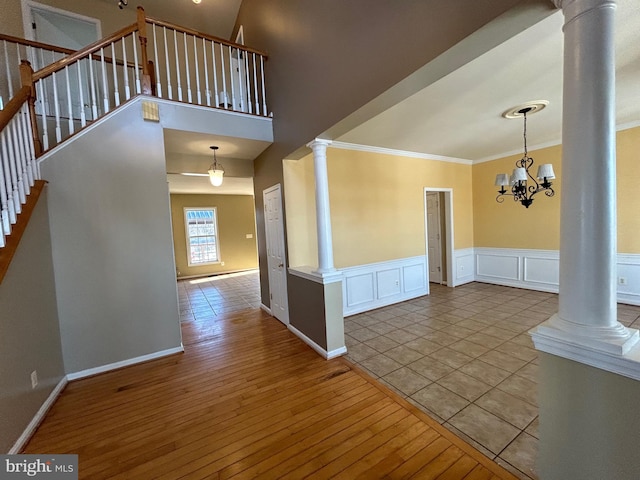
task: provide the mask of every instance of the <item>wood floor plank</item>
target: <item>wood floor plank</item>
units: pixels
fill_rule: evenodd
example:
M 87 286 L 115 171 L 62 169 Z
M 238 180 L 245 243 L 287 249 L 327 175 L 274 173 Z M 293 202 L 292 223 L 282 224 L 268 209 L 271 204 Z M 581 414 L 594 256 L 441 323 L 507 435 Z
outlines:
M 186 352 L 69 383 L 27 445 L 23 453 L 79 453 L 79 479 L 152 479 L 156 480 L 252 478 L 408 478 L 414 476 L 428 478 L 482 480 L 493 477 L 508 480 L 515 478 L 406 402 L 343 359 L 324 360 L 291 334 L 280 322 L 258 310 L 248 310 L 213 319 L 182 323 Z

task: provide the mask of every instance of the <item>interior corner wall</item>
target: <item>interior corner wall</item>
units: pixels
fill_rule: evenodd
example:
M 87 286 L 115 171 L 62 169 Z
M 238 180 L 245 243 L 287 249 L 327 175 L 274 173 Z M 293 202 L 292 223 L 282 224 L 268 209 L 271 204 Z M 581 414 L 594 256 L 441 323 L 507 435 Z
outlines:
M 42 177 L 49 182 L 49 210 L 57 300 L 66 373 L 74 373 L 181 347 L 181 342 L 168 187 L 167 183 L 162 124 L 142 120 L 141 99 L 133 100 L 76 135 L 59 148 L 44 156 L 41 162 Z
M 438 188 L 451 188 L 453 193 L 454 242 L 456 250 L 473 247 L 473 218 L 471 165 L 404 157 L 375 153 L 329 148 L 327 153 L 330 197 L 335 261 L 336 267 L 341 268 L 425 255 L 426 251 L 425 224 L 425 187 Z
M 453 46 L 510 9 L 523 4 L 521 0 L 461 0 L 454 2 L 427 0 L 410 2 L 357 0 L 320 2 L 313 0 L 243 0 L 236 23 L 236 30 L 242 24 L 246 43 L 267 52 L 269 57 L 265 67 L 265 80 L 268 110 L 274 113 L 274 144 L 256 159 L 254 176 L 261 276 L 262 300 L 267 305 L 269 297 L 264 226 L 262 215 L 262 190 L 283 181 L 282 161 L 295 151 Z M 473 55 L 478 55 L 517 32 L 508 25 L 473 43 Z M 531 0 L 525 3 L 534 6 L 538 21 L 541 7 L 545 13 L 553 11 L 548 0 Z M 518 32 L 524 25 L 518 24 Z
M 302 266 L 308 266 L 317 267 L 318 257 L 314 167 L 312 154 L 298 160 L 284 160 L 284 187 L 287 191 L 285 206 L 288 227 L 286 232 L 289 257 L 289 265 L 297 267 Z
M 35 208 L 4 279 L 0 285 L 0 304 L 2 308 L 0 316 L 0 453 L 8 453 L 52 391 L 65 375 L 60 337 L 51 247 L 47 202 L 47 187 L 45 187 Z M 37 371 L 38 383 L 37 388 L 32 388 L 30 376 L 32 371 Z
M 473 203 L 474 247 L 481 247 L 555 250 L 559 250 L 560 236 L 560 209 L 562 174 L 562 146 L 558 145 L 529 152 L 537 165 L 552 163 L 556 177 L 553 183 L 556 196 L 549 198 L 541 193 L 535 197 L 534 203 L 527 210 L 507 196 L 502 204 L 496 202 L 498 187 L 494 186 L 495 174 L 511 172 L 521 154 L 473 165 Z M 640 253 L 640 238 L 637 234 L 640 229 L 640 217 L 637 213 L 636 191 L 640 170 L 637 153 L 640 148 L 640 127 L 617 132 L 617 195 L 618 253 Z
M 178 277 L 186 277 L 254 269 L 258 267 L 254 207 L 254 199 L 251 195 L 171 194 L 171 203 L 174 249 Z M 206 207 L 215 207 L 217 214 L 218 238 L 221 263 L 198 266 L 189 266 L 186 242 L 186 235 L 184 211 L 187 207 L 197 208 Z M 246 237 L 251 234 L 251 238 Z

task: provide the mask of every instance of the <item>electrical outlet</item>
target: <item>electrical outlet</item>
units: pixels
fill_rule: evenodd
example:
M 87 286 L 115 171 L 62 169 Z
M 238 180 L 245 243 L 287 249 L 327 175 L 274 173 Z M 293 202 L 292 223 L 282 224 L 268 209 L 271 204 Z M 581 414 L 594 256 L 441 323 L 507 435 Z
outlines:
M 627 279 L 624 277 L 619 277 L 618 282 L 621 285 L 627 285 Z
M 220 265 L 223 266 L 225 265 L 225 262 L 221 262 Z
M 246 239 L 251 239 L 253 238 L 253 234 L 249 234 L 251 233 L 247 234 L 246 235 Z
M 38 384 L 38 380 L 37 371 L 35 370 L 31 372 L 31 379 L 32 389 L 34 389 L 36 388 Z

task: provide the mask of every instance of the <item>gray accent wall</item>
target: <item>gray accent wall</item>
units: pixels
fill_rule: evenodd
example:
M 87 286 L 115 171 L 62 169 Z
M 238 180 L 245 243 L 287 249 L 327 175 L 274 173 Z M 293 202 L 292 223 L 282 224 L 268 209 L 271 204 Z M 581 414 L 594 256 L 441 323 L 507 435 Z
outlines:
M 65 369 L 70 374 L 180 347 L 181 343 L 168 188 L 167 184 L 162 124 L 142 120 L 141 99 L 136 99 L 82 132 L 62 147 L 45 156 L 41 168 L 43 178 L 49 181 L 49 210 L 58 307 Z
M 0 400 L 0 452 L 7 453 L 13 446 L 52 391 L 65 375 L 62 354 L 57 309 L 47 203 L 47 186 L 40 197 L 5 277 L 0 286 Z M 35 369 L 38 377 L 38 386 L 32 390 L 30 375 Z
M 322 348 L 327 350 L 327 335 L 325 317 L 325 306 L 324 285 L 298 276 L 289 274 L 287 277 L 288 287 L 289 309 L 290 324 L 297 329 Z
M 540 361 L 539 400 L 540 426 L 538 473 L 542 480 L 637 480 L 640 475 L 640 457 L 637 452 L 640 439 L 640 416 L 637 411 L 640 397 L 640 382 L 629 378 L 539 351 Z

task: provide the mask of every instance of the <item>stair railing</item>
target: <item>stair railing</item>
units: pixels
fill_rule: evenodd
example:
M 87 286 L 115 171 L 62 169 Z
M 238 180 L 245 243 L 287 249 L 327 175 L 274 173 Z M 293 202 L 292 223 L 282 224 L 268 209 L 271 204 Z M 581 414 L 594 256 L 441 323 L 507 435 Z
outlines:
M 27 200 L 35 181 L 40 179 L 39 167 L 36 161 L 37 149 L 34 139 L 33 129 L 30 113 L 30 105 L 33 105 L 34 96 L 32 88 L 24 85 L 0 112 L 0 247 L 5 247 L 5 237 L 11 234 L 12 226 L 16 224 L 17 218 Z
M 42 43 L 2 34 L 0 34 L 0 110 L 2 110 L 6 104 L 22 86 L 19 68 L 22 60 L 28 60 L 36 71 L 37 70 L 62 58 L 75 52 L 73 50 Z
M 266 53 L 167 22 L 147 17 L 149 48 L 153 55 L 155 90 L 158 97 L 205 106 L 221 108 L 268 117 L 265 90 L 264 62 L 267 58 Z

